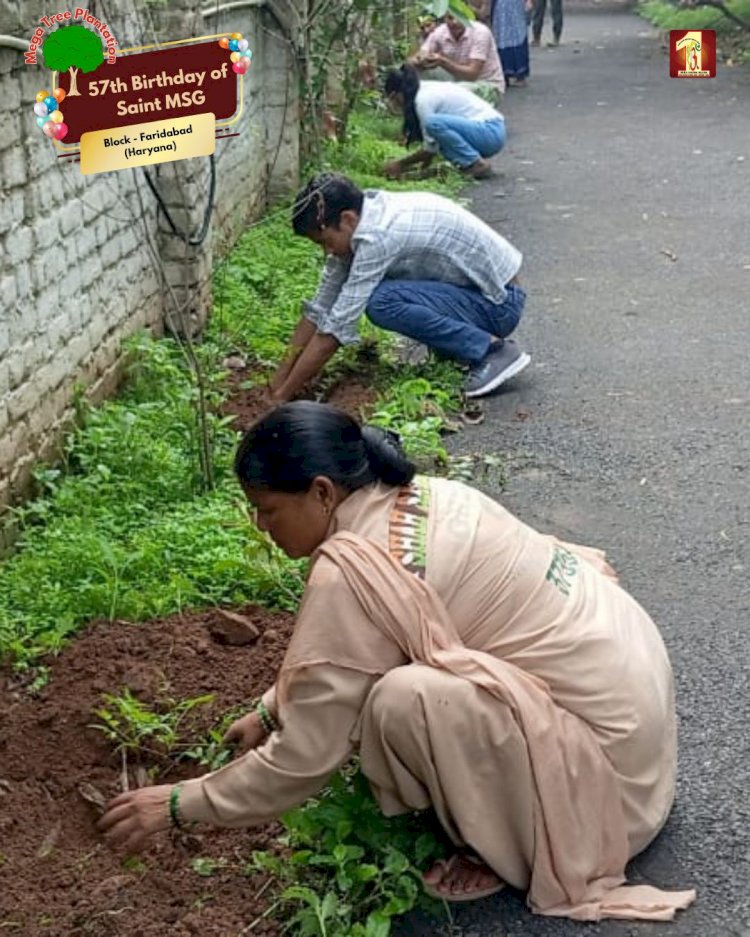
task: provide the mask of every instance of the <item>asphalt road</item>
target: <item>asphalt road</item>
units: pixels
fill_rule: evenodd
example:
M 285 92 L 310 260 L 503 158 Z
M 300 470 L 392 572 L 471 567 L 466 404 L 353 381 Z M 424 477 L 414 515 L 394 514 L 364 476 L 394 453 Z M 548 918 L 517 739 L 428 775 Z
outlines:
M 474 209 L 521 248 L 525 256 L 522 277 L 530 298 L 517 338 L 532 355 L 532 364 L 507 390 L 488 401 L 486 422 L 455 439 L 454 450 L 502 453 L 509 459 L 510 483 L 501 498 L 510 509 L 539 528 L 606 549 L 625 585 L 656 619 L 668 644 L 676 675 L 681 741 L 678 801 L 668 826 L 653 846 L 633 863 L 630 875 L 662 886 L 698 888 L 699 901 L 672 924 L 599 923 L 586 925 L 531 916 L 515 894 L 455 907 L 455 937 L 651 937 L 750 937 L 750 469 L 750 71 L 721 66 L 716 80 L 670 80 L 667 55 L 654 29 L 630 12 L 592 8 L 568 12 L 562 48 L 534 50 L 530 87 L 509 91 L 503 106 L 509 129 L 509 145 L 496 161 L 500 175 L 473 190 Z M 398 927 L 401 937 L 445 933 L 439 923 L 414 916 Z

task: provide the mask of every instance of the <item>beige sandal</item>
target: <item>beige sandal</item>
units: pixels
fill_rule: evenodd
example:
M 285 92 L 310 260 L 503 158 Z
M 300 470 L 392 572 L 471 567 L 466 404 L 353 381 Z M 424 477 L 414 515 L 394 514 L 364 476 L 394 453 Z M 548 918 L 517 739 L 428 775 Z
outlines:
M 495 885 L 462 894 L 445 893 L 438 890 L 439 886 L 433 886 L 423 882 L 423 889 L 427 895 L 439 901 L 458 902 L 464 902 L 482 899 L 501 892 L 506 886 L 503 881 L 498 881 Z M 461 857 L 476 865 L 486 865 L 486 863 L 478 857 L 470 854 L 462 854 L 456 853 L 447 860 L 440 860 L 438 864 L 442 865 L 446 872 L 450 870 L 457 860 Z

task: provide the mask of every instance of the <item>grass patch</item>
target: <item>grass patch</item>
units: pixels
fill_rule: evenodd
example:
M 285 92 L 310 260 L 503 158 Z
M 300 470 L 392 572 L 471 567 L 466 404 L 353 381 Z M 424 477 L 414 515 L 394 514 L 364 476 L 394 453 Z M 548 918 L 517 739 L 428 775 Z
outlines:
M 744 30 L 718 9 L 706 6 L 679 7 L 664 0 L 643 0 L 639 3 L 638 13 L 661 30 L 678 30 L 711 29 L 716 31 L 721 41 L 721 50 L 724 54 L 725 60 L 750 61 L 750 30 Z M 750 23 L 750 0 L 727 0 L 726 8 L 746 23 Z
M 12 658 L 18 667 L 28 666 L 41 655 L 55 651 L 82 625 L 94 619 L 147 620 L 198 606 L 255 601 L 260 595 L 269 607 L 292 608 L 301 591 L 300 567 L 280 554 L 246 519 L 243 500 L 231 474 L 231 459 L 237 436 L 218 417 L 214 419 L 218 488 L 209 494 L 199 494 L 194 469 L 194 423 L 190 402 L 193 391 L 174 342 L 139 337 L 130 346 L 136 362 L 127 391 L 118 399 L 81 413 L 82 425 L 67 439 L 63 466 L 36 471 L 42 494 L 16 512 L 21 531 L 14 554 L 0 564 L 0 656 Z

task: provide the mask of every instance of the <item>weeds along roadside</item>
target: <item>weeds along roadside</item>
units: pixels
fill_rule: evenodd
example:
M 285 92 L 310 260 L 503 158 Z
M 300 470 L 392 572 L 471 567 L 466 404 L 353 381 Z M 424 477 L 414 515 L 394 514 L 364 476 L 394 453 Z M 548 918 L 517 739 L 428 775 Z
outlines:
M 750 62 L 750 0 L 730 0 L 724 5 L 687 4 L 678 6 L 665 0 L 640 0 L 637 10 L 642 17 L 663 31 L 676 30 L 715 29 L 717 33 L 717 51 L 720 58 L 728 66 L 735 64 Z M 743 28 L 727 14 L 732 14 L 747 25 Z

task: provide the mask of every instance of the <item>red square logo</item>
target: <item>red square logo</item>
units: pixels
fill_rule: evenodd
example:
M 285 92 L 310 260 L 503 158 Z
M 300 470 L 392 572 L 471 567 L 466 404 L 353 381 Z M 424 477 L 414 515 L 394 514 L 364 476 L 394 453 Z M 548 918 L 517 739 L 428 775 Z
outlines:
M 670 78 L 716 78 L 716 35 L 714 30 L 671 30 L 669 44 L 670 54 Z

